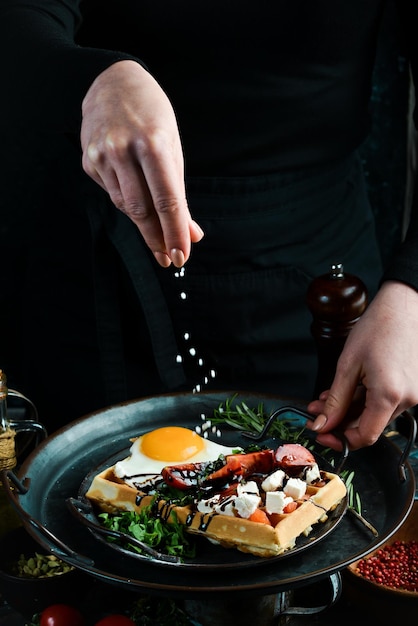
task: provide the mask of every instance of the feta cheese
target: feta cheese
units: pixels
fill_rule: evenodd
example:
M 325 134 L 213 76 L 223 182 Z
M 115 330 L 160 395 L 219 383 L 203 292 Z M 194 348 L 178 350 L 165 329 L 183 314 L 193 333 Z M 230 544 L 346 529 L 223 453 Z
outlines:
M 258 507 L 261 501 L 261 499 L 258 495 L 244 492 L 239 497 L 235 498 L 235 508 L 239 516 L 243 518 L 249 518 L 255 511 Z
M 251 493 L 249 494 L 259 495 L 259 489 L 257 483 L 254 481 L 250 481 L 246 482 L 242 482 L 238 484 L 237 488 L 237 492 L 238 496 L 240 496 L 245 493 Z
M 301 498 L 305 495 L 306 491 L 306 483 L 302 480 L 298 478 L 290 478 L 287 482 L 283 489 L 286 495 L 289 496 L 295 500 L 297 500 Z
M 274 491 L 281 488 L 283 486 L 283 482 L 285 477 L 285 472 L 280 469 L 274 472 L 265 478 L 261 485 L 262 489 L 266 492 Z
M 220 494 L 218 494 L 213 497 L 209 499 L 205 500 L 202 500 L 198 501 L 197 506 L 197 510 L 200 512 L 205 514 L 214 512 L 215 508 L 219 504 L 220 500 Z
M 316 464 L 311 467 L 312 468 L 307 468 L 305 478 L 307 484 L 311 484 L 317 480 L 322 478 L 321 477 L 321 476 L 319 468 L 317 464 Z
M 221 500 L 219 504 L 215 505 L 215 513 L 222 515 L 230 516 L 235 517 L 235 510 L 234 506 L 236 498 L 231 496 L 231 497 Z
M 266 493 L 265 506 L 266 510 L 268 514 L 277 513 L 282 514 L 286 505 L 294 500 L 282 491 L 272 491 Z

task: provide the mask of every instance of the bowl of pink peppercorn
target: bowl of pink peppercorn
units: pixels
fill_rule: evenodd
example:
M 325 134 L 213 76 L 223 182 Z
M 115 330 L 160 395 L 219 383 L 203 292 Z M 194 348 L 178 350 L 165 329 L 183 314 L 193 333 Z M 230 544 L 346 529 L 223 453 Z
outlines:
M 383 545 L 356 562 L 350 564 L 343 573 L 343 587 L 346 595 L 353 604 L 360 607 L 365 616 L 373 617 L 380 624 L 392 624 L 401 618 L 403 626 L 417 624 L 418 616 L 418 500 L 415 500 L 412 509 L 404 522 L 395 534 L 390 537 Z

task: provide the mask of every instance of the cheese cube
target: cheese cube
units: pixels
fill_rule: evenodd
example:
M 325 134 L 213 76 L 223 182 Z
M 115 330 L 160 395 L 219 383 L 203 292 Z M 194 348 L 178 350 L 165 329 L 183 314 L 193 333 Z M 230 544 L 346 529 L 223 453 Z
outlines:
M 220 501 L 220 503 L 215 506 L 215 512 L 221 515 L 225 515 L 233 517 L 235 516 L 235 497 L 231 496 L 226 499 Z
M 255 511 L 258 507 L 262 499 L 257 495 L 248 493 L 244 493 L 235 499 L 235 508 L 239 516 L 243 518 L 249 518 Z
M 218 494 L 211 498 L 206 500 L 202 500 L 198 501 L 197 506 L 197 510 L 202 513 L 206 514 L 207 513 L 211 513 L 213 512 L 220 501 L 220 494 Z
M 262 488 L 265 492 L 274 491 L 281 488 L 283 486 L 283 482 L 285 477 L 285 472 L 280 469 L 274 472 L 265 478 L 261 485 Z
M 238 484 L 237 488 L 237 492 L 238 496 L 240 496 L 244 493 L 248 493 L 256 495 L 259 495 L 259 489 L 257 483 L 254 481 L 250 481 L 246 482 L 242 482 Z
M 285 494 L 283 491 L 266 492 L 265 507 L 268 514 L 277 513 L 282 514 L 286 505 L 293 501 L 293 499 Z
M 306 483 L 302 480 L 298 478 L 290 478 L 287 482 L 283 489 L 286 495 L 292 497 L 295 501 L 301 498 L 305 495 L 306 491 Z
M 316 464 L 309 468 L 308 468 L 306 472 L 305 479 L 307 484 L 311 484 L 317 480 L 322 478 L 321 477 L 321 476 L 319 468 L 317 464 Z

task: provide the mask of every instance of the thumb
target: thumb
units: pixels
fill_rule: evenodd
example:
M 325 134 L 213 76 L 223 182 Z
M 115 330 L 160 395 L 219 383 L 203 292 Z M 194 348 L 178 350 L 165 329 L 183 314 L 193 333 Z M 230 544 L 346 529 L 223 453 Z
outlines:
M 323 408 L 310 426 L 311 430 L 317 432 L 326 433 L 336 429 L 345 417 L 351 405 L 358 382 L 358 377 L 351 373 L 344 372 L 337 366 L 335 377 L 327 394 Z

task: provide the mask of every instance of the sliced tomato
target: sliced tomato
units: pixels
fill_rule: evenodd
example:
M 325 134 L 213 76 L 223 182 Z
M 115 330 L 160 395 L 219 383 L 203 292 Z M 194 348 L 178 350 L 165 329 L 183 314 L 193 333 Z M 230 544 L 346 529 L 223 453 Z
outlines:
M 259 508 L 257 508 L 248 519 L 253 522 L 259 523 L 263 523 L 268 525 L 272 525 L 269 518 L 265 511 Z
M 54 604 L 47 607 L 41 612 L 40 619 L 40 626 L 85 626 L 86 623 L 84 618 L 80 612 L 74 607 L 64 604 Z
M 290 443 L 278 447 L 275 453 L 275 459 L 276 465 L 282 469 L 288 474 L 290 475 L 299 473 L 305 466 L 313 466 L 316 462 L 315 458 L 309 450 L 300 444 Z
M 168 466 L 164 467 L 161 473 L 164 480 L 169 486 L 182 490 L 187 490 L 200 484 L 200 477 L 209 463 L 205 462 L 202 462 L 200 463 L 185 463 L 187 464 Z
M 293 501 L 289 503 L 283 508 L 283 513 L 289 514 L 296 510 L 298 507 L 298 503 L 295 501 Z
M 226 465 L 219 470 L 209 475 L 206 479 L 207 482 L 223 481 L 225 483 L 236 477 L 244 478 L 254 474 L 267 474 L 271 472 L 274 466 L 274 454 L 273 450 L 263 450 L 257 452 L 242 454 L 227 455 L 226 460 Z
M 242 455 L 231 455 L 226 458 L 226 462 L 224 466 L 217 470 L 209 474 L 205 479 L 205 483 L 214 483 L 225 484 L 229 483 L 239 476 L 241 472 L 241 466 L 239 460 L 235 458 Z

